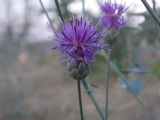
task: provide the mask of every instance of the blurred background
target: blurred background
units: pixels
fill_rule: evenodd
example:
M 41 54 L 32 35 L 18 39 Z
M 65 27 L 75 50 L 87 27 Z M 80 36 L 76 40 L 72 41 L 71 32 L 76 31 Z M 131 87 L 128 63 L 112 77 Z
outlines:
M 52 46 L 53 40 L 51 39 L 52 33 L 45 15 L 38 1 L 39 0 L 0 0 L 0 120 L 75 120 L 79 120 L 79 112 L 76 82 L 68 76 L 64 63 L 62 63 L 60 55 L 55 51 L 45 51 Z M 124 89 L 122 84 L 117 80 L 117 76 L 113 70 L 111 72 L 111 77 L 109 99 L 109 120 L 151 120 L 149 116 L 152 116 L 152 120 L 160 120 L 160 36 L 160 31 L 157 25 L 146 10 L 140 0 L 138 1 L 127 0 L 126 4 L 130 6 L 125 15 L 127 20 L 127 24 L 119 33 L 117 37 L 117 42 L 113 45 L 112 60 L 120 69 L 132 68 L 138 65 L 142 68 L 151 71 L 144 74 L 131 72 L 124 73 L 128 79 L 143 81 L 143 85 L 139 89 L 141 95 L 148 110 L 149 111 L 144 111 L 140 105 L 133 96 Z M 93 66 L 89 77 L 91 81 L 96 87 L 94 91 L 97 100 L 102 110 L 105 111 L 105 67 L 104 69 L 105 60 L 101 55 L 97 55 L 97 59 Z M 60 5 L 63 15 L 66 20 L 73 15 L 81 16 L 81 0 L 60 0 Z M 96 111 L 94 106 L 87 95 L 87 93 L 83 88 L 83 102 L 86 120 L 99 120 L 100 118 Z M 86 16 L 96 21 L 101 14 L 96 0 L 85 0 Z M 60 20 L 55 5 L 54 0 L 42 0 L 52 20 L 55 27 L 59 26 Z M 159 1 L 155 0 L 155 11 L 160 15 Z M 149 3 L 152 7 L 154 0 L 148 0 Z

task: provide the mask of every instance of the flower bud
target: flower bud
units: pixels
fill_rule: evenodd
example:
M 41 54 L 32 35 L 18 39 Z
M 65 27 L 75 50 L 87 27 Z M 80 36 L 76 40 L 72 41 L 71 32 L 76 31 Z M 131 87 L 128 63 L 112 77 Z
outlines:
M 73 78 L 77 80 L 82 80 L 83 79 L 89 74 L 90 70 L 90 65 L 85 63 L 84 62 L 79 60 L 80 61 L 72 59 L 68 61 L 67 64 L 67 70 L 69 71 L 69 75 Z

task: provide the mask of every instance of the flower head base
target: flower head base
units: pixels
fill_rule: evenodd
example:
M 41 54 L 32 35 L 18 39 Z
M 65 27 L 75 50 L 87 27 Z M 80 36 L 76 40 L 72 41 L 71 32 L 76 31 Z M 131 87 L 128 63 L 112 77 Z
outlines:
M 108 28 L 112 27 L 113 28 L 118 29 L 124 25 L 125 24 L 125 20 L 122 14 L 128 9 L 125 7 L 125 4 L 119 4 L 115 2 L 116 3 L 112 3 L 111 0 L 107 0 L 109 1 L 104 3 L 105 4 L 100 4 L 100 6 L 101 10 L 106 14 L 100 18 L 100 23 L 104 26 Z
M 71 59 L 67 61 L 67 69 L 69 73 L 70 76 L 76 80 L 83 80 L 86 76 L 87 78 L 87 76 L 90 72 L 90 64 L 87 64 L 82 61 L 78 61 L 73 59 Z
M 103 37 L 103 34 L 98 32 L 97 28 L 92 25 L 92 21 L 87 22 L 86 20 L 82 20 L 82 18 L 80 19 L 73 18 L 67 23 L 62 25 L 59 30 L 54 32 L 54 35 L 55 43 L 52 48 L 53 49 L 58 49 L 61 54 L 65 56 L 67 56 L 67 58 L 85 62 L 87 64 L 91 63 L 95 58 L 95 54 L 97 50 L 103 49 L 107 48 L 102 44 L 98 43 Z

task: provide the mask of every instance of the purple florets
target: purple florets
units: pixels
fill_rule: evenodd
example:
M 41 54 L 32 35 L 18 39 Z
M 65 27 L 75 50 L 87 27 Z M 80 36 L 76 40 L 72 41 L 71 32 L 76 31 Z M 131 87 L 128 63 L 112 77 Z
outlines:
M 98 32 L 97 28 L 93 26 L 92 21 L 88 21 L 80 19 L 73 18 L 67 23 L 62 25 L 59 30 L 54 32 L 54 36 L 53 36 L 55 40 L 55 44 L 53 45 L 52 49 L 58 49 L 62 55 L 67 56 L 67 58 L 85 62 L 87 64 L 88 64 L 94 60 L 95 60 L 95 55 L 96 51 L 102 49 L 106 49 L 106 47 L 102 44 L 98 43 L 103 37 L 103 33 Z
M 104 26 L 108 28 L 112 27 L 113 28 L 118 29 L 124 25 L 125 24 L 125 20 L 123 15 L 122 15 L 127 9 L 125 6 L 125 4 L 119 4 L 115 2 L 116 3 L 112 3 L 111 0 L 107 0 L 109 1 L 104 3 L 105 4 L 100 4 L 100 7 L 102 11 L 103 11 L 105 15 L 100 18 L 100 23 Z

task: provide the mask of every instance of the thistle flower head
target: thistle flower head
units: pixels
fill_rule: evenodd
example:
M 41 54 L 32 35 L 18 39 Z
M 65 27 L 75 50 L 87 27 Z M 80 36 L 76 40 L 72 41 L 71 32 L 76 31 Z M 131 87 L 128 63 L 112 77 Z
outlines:
M 85 62 L 87 64 L 91 63 L 95 58 L 95 54 L 97 50 L 103 49 L 107 48 L 102 44 L 98 43 L 103 37 L 103 34 L 99 32 L 98 32 L 97 28 L 93 26 L 92 21 L 87 21 L 82 19 L 72 18 L 68 23 L 64 24 L 56 31 L 54 33 L 55 44 L 53 45 L 52 49 L 58 49 L 61 54 L 65 56 L 67 56 L 67 58 Z
M 104 12 L 104 17 L 103 15 L 100 19 L 100 23 L 104 26 L 108 28 L 112 27 L 116 29 L 118 29 L 124 25 L 125 24 L 125 20 L 123 14 L 127 9 L 125 6 L 125 2 L 123 5 L 121 1 L 121 4 L 119 4 L 115 2 L 116 3 L 111 2 L 111 0 L 109 0 L 103 4 L 100 3 L 100 7 L 103 12 Z

